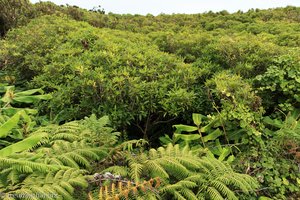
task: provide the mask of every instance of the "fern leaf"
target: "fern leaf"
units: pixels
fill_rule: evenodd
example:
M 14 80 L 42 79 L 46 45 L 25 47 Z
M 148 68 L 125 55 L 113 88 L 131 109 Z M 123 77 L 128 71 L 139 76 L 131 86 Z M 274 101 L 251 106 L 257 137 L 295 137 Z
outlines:
M 149 156 L 151 159 L 155 159 L 158 158 L 159 155 L 158 154 L 156 150 L 154 149 L 150 149 L 149 152 Z
M 155 160 L 147 160 L 145 163 L 146 167 L 149 171 L 151 173 L 152 177 L 160 177 L 164 179 L 170 178 L 169 177 L 169 176 L 165 169 Z
M 179 193 L 180 192 L 174 191 L 173 194 L 175 198 L 175 199 L 180 200 L 186 200 L 186 198 Z
M 180 179 L 184 178 L 190 174 L 188 173 L 190 173 L 188 169 L 175 159 L 171 157 L 162 157 L 157 160 L 158 163 L 166 169 L 168 170 L 168 174 L 169 173 Z
M 53 188 L 57 193 L 57 194 L 62 196 L 64 200 L 71 200 L 73 199 L 71 195 L 62 187 L 58 185 L 54 185 L 52 186 Z
M 220 200 L 224 200 L 224 199 L 218 191 L 219 190 L 217 190 L 213 187 L 208 187 L 206 193 L 207 191 L 207 194 L 211 197 L 208 199 Z
M 14 166 L 16 170 L 20 169 L 21 172 L 22 170 L 22 166 L 25 166 L 30 168 L 33 169 L 29 171 L 37 170 L 43 172 L 51 171 L 52 170 L 56 171 L 60 169 L 68 169 L 68 167 L 55 165 L 50 165 L 39 163 L 28 161 L 12 159 L 8 158 L 4 158 L 0 157 L 0 168 L 10 168 L 8 167 Z
M 59 183 L 61 187 L 62 186 L 69 194 L 72 194 L 74 190 L 73 186 L 68 182 L 64 181 L 63 182 L 63 178 L 62 181 Z
M 73 159 L 74 161 L 82 166 L 84 166 L 86 168 L 90 168 L 90 164 L 88 160 L 84 157 L 79 154 L 78 151 L 74 151 L 76 152 L 70 152 L 64 156 L 67 156 Z M 90 154 L 88 155 L 93 154 L 93 152 L 89 152 Z
M 180 189 L 180 193 L 185 197 L 187 198 L 185 199 L 192 200 L 198 200 L 197 196 L 195 195 L 193 191 L 185 187 L 183 187 Z
M 30 193 L 31 192 L 36 195 L 39 199 L 44 199 L 49 200 L 53 199 L 53 195 L 50 194 L 52 193 L 48 193 L 48 191 L 43 189 L 39 187 L 31 187 L 30 189 Z
M 235 195 L 233 191 L 228 188 L 225 184 L 217 180 L 214 180 L 209 183 L 221 193 L 223 197 L 228 197 L 225 199 L 234 200 L 238 200 L 238 199 Z
M 194 157 L 183 156 L 175 158 L 183 165 L 187 167 L 188 169 L 193 170 L 198 169 L 199 167 L 199 159 L 198 159 Z
M 141 175 L 140 177 L 143 167 L 143 165 L 138 163 L 132 162 L 131 161 L 129 165 L 130 167 L 130 175 L 132 179 L 136 182 L 139 182 Z
M 66 155 L 61 155 L 56 158 L 59 159 L 64 165 L 72 167 L 78 169 L 80 168 L 78 164 L 72 159 L 68 156 Z

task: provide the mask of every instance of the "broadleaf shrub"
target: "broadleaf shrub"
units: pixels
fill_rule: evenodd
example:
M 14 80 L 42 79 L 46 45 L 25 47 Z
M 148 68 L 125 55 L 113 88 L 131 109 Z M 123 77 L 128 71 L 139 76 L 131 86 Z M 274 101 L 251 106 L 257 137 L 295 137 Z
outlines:
M 295 108 L 299 108 L 300 104 L 300 60 L 296 57 L 291 54 L 287 56 L 282 56 L 274 60 L 274 64 L 269 67 L 265 73 L 257 76 L 254 80 L 254 84 L 263 99 L 264 107 L 271 112 L 275 111 L 277 109 L 287 112 L 294 110 Z
M 152 123 L 181 115 L 184 111 L 190 111 L 194 108 L 198 108 L 202 101 L 195 101 L 198 94 L 194 92 L 198 79 L 201 75 L 201 71 L 196 67 L 186 64 L 180 59 L 167 53 L 160 52 L 157 46 L 152 44 L 149 39 L 143 35 L 105 29 L 92 28 L 89 24 L 53 16 L 46 16 L 34 20 L 26 26 L 9 32 L 2 48 L 5 57 L 1 61 L 5 63 L 4 68 L 16 72 L 20 79 L 29 81 L 29 87 L 38 86 L 49 92 L 53 92 L 53 98 L 47 106 L 42 105 L 41 109 L 50 111 L 54 114 L 59 114 L 61 120 L 68 120 L 81 118 L 93 112 L 100 115 L 108 114 L 116 125 L 123 125 L 135 123 L 144 129 L 144 136 Z M 202 91 L 200 86 L 197 92 Z M 141 124 L 143 120 L 147 122 Z

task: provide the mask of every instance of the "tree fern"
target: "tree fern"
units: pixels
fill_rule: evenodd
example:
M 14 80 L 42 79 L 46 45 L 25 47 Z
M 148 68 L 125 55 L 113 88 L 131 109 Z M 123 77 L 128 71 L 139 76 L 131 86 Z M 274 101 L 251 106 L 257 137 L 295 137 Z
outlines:
M 240 174 L 233 171 L 230 166 L 214 158 L 205 157 L 200 157 L 187 147 L 181 148 L 177 145 L 168 144 L 166 147 L 160 147 L 157 149 L 150 149 L 148 153 L 141 152 L 138 154 L 127 153 L 127 166 L 116 166 L 108 168 L 112 173 L 122 172 L 122 174 L 127 175 L 133 180 L 141 180 L 153 177 L 160 177 L 162 180 L 162 186 L 159 191 L 160 197 L 164 199 L 185 199 L 189 200 L 198 199 L 237 199 L 236 190 L 246 193 L 253 191 L 258 186 L 255 180 L 249 176 L 244 174 Z M 126 174 L 125 170 L 129 171 Z
M 108 154 L 106 149 L 104 148 L 94 147 L 90 144 L 85 143 L 87 142 L 81 141 L 79 142 L 75 141 L 71 143 L 72 142 L 62 141 L 54 141 L 50 147 L 42 147 L 36 150 L 36 153 L 41 152 L 45 155 L 43 159 L 45 163 L 51 164 L 55 164 L 68 166 L 76 168 L 85 167 L 83 168 L 89 169 L 90 167 L 90 162 L 98 160 L 104 157 Z
M 198 174 L 189 177 L 188 180 L 191 180 L 197 183 L 199 187 L 198 190 L 198 195 L 202 196 L 205 194 L 206 199 L 217 198 L 220 196 L 224 199 L 238 199 L 233 191 L 238 189 L 245 193 L 248 193 L 254 190 L 258 186 L 256 181 L 251 177 L 247 175 L 234 172 L 231 167 L 225 164 L 218 160 L 211 158 L 206 157 L 202 158 L 199 164 L 199 169 Z
M 44 194 L 46 199 L 53 199 L 61 197 L 61 199 L 73 199 L 72 195 L 75 186 L 83 187 L 87 187 L 87 182 L 83 176 L 82 171 L 74 169 L 70 169 L 66 170 L 60 170 L 56 172 L 43 173 L 33 174 L 25 178 L 23 182 L 23 186 L 19 189 L 12 192 L 16 194 L 21 193 L 25 190 L 26 191 L 31 191 L 32 194 Z
M 131 178 L 135 181 L 137 182 L 138 180 L 139 182 L 142 172 L 144 166 L 141 164 L 136 162 L 130 161 L 129 160 L 130 174 Z
M 0 192 L 7 194 L 5 199 L 41 199 L 38 195 L 43 195 L 43 199 L 74 199 L 72 195 L 76 187 L 87 188 L 87 182 L 84 175 L 91 170 L 91 163 L 106 158 L 113 144 L 115 144 L 118 133 L 114 133 L 112 128 L 106 127 L 108 123 L 106 117 L 99 120 L 100 124 L 97 124 L 97 129 L 88 126 L 86 120 L 69 122 L 63 125 L 50 125 L 39 128 L 27 138 L 19 143 L 16 143 L 0 150 L 0 181 Z M 97 119 L 92 119 L 93 123 L 97 123 Z M 114 136 L 109 140 L 109 134 Z M 106 144 L 101 143 L 106 140 Z
M 5 169 L 12 168 L 16 170 L 21 172 L 28 173 L 32 172 L 36 170 L 44 172 L 46 172 L 50 170 L 66 169 L 69 168 L 65 166 L 53 165 L 49 165 L 41 163 L 34 162 L 25 160 L 16 159 L 6 158 L 0 157 L 0 168 Z
M 174 184 L 169 184 L 162 188 L 161 191 L 163 193 L 166 195 L 169 193 L 170 194 L 175 197 L 173 198 L 182 199 L 192 199 L 190 200 L 198 199 L 193 191 L 193 188 L 197 188 L 197 184 L 191 181 L 187 180 L 181 180 Z

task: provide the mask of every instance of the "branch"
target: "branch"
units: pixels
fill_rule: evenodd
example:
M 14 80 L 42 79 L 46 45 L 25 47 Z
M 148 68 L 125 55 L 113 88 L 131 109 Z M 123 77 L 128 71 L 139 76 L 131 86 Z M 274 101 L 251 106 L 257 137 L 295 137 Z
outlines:
M 132 124 L 139 128 L 139 129 L 144 135 L 144 130 L 138 123 L 134 123 Z
M 169 120 L 163 121 L 157 121 L 152 124 L 154 125 L 161 124 L 168 123 L 178 118 L 176 117 L 170 119 Z

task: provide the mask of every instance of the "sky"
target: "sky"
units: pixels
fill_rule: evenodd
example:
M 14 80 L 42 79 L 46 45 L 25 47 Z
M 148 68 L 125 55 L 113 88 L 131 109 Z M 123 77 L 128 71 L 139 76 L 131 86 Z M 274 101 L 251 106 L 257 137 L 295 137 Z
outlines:
M 239 10 L 246 11 L 252 8 L 267 9 L 267 8 L 284 7 L 288 5 L 295 6 L 300 6 L 300 0 L 50 0 L 59 5 L 69 4 L 70 5 L 75 5 L 83 8 L 90 9 L 99 5 L 104 9 L 106 13 L 111 12 L 121 14 L 143 14 L 141 15 L 151 14 L 156 15 L 162 13 L 168 14 L 177 13 L 185 13 L 189 14 L 194 13 L 201 13 L 210 11 L 219 11 L 226 10 L 230 12 L 235 12 Z M 32 3 L 38 2 L 40 0 L 31 0 Z

